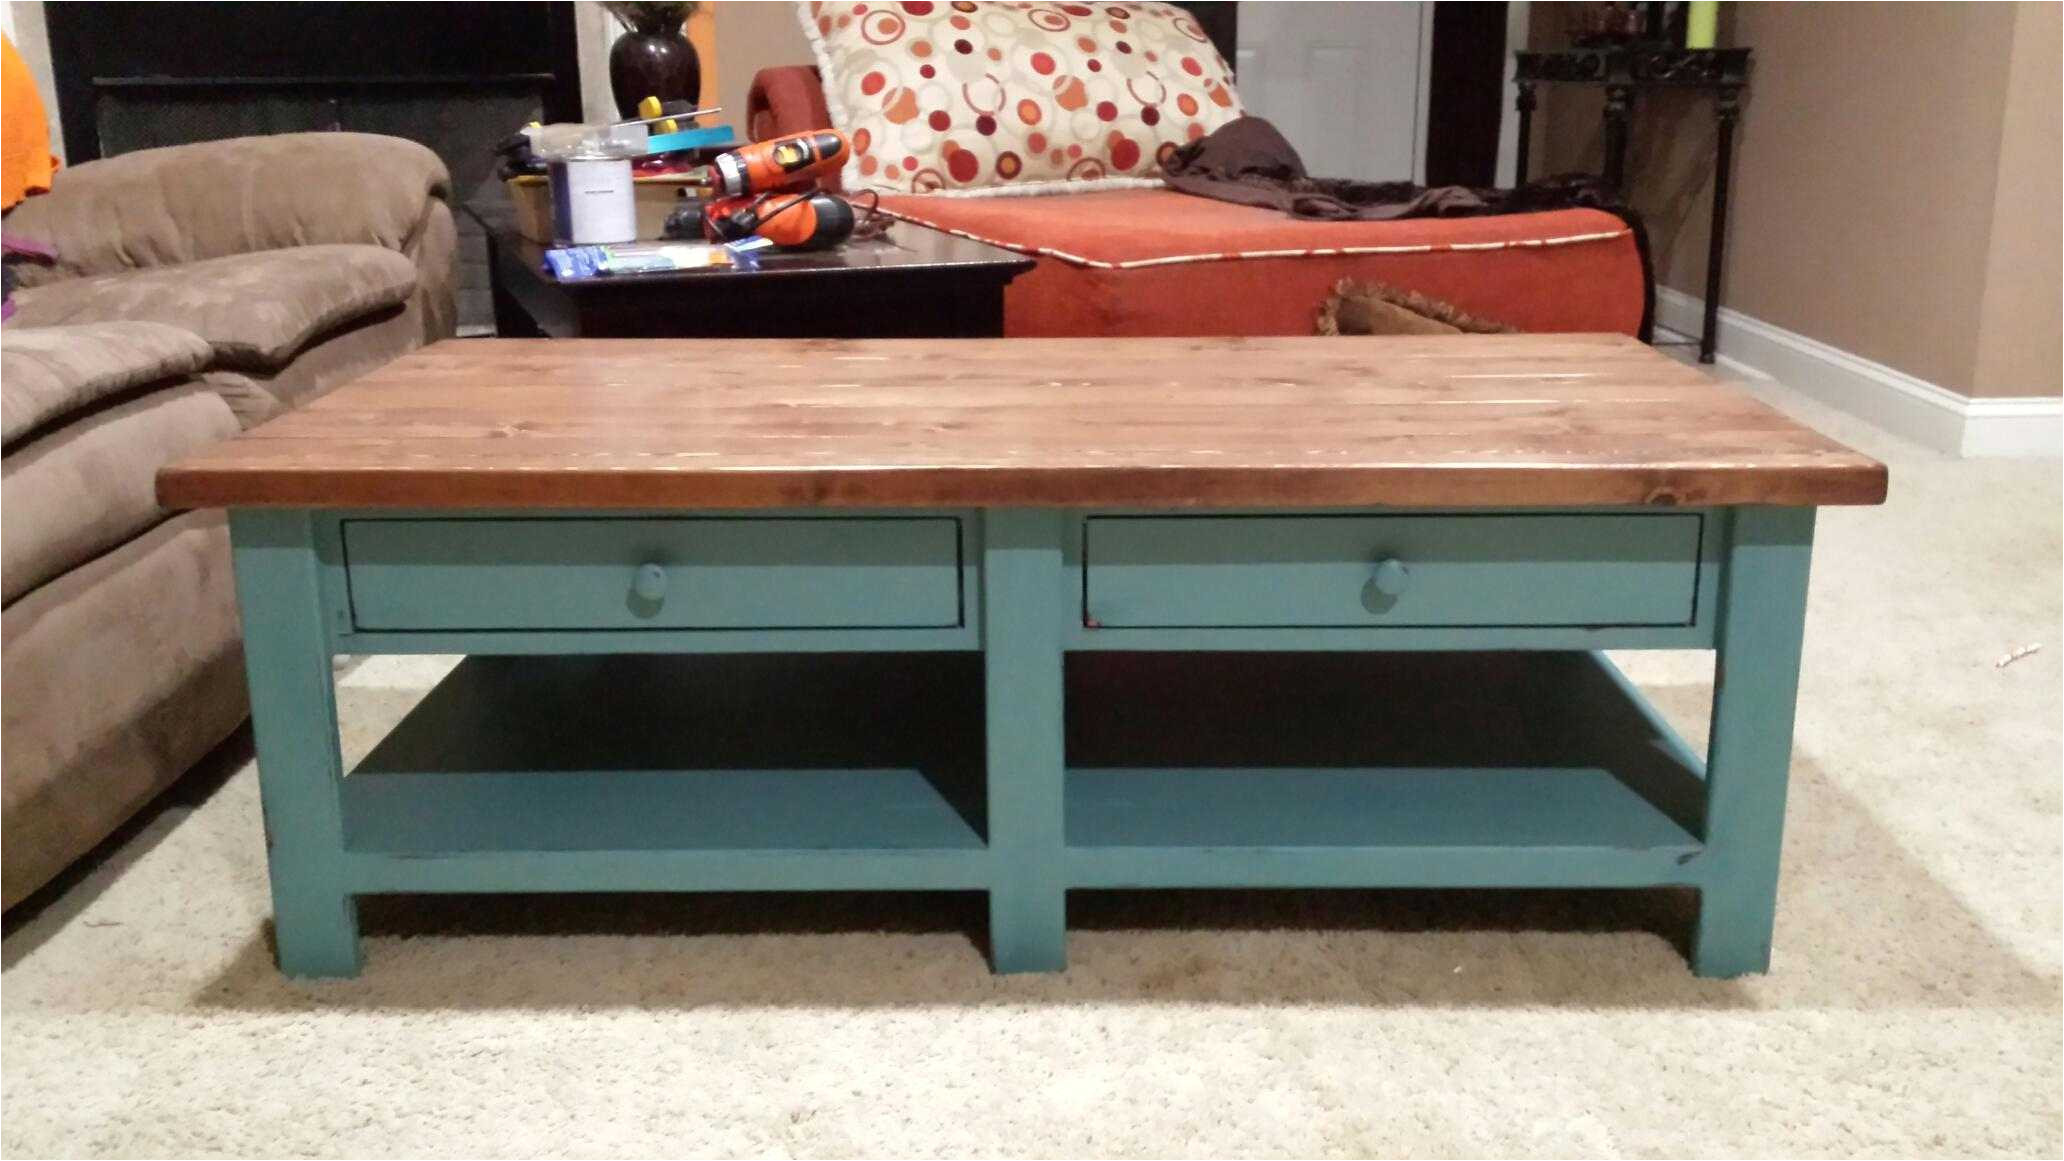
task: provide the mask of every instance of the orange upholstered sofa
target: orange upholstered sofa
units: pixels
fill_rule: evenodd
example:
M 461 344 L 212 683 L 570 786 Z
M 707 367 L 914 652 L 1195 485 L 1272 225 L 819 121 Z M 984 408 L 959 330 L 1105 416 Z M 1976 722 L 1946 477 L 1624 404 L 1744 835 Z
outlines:
M 1426 218 L 1379 222 L 1318 222 L 1160 189 L 1134 189 L 1059 195 L 980 198 L 915 195 L 883 196 L 881 208 L 896 217 L 1039 257 L 1038 267 L 1011 284 L 1006 293 L 1005 332 L 1009 336 L 1288 335 L 1313 333 L 1318 308 L 1341 279 L 1374 281 L 1421 292 L 1483 318 L 1533 332 L 1621 332 L 1646 338 L 1652 306 L 1650 275 L 1638 232 L 1614 213 L 1582 209 L 1471 218 Z M 760 71 L 748 99 L 748 132 L 754 141 L 832 124 L 815 67 L 791 66 Z

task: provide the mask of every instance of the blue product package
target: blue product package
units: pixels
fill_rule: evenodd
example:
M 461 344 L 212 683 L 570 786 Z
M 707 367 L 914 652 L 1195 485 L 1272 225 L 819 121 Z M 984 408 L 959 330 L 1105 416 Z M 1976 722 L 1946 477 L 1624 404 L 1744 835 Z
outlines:
M 545 252 L 545 261 L 553 276 L 560 280 L 574 280 L 594 277 L 604 272 L 605 248 L 600 246 L 577 246 L 553 249 Z
M 737 264 L 727 249 L 703 243 L 663 242 L 634 242 L 630 243 L 562 247 L 544 252 L 546 269 L 559 281 L 569 281 L 646 273 L 723 268 Z

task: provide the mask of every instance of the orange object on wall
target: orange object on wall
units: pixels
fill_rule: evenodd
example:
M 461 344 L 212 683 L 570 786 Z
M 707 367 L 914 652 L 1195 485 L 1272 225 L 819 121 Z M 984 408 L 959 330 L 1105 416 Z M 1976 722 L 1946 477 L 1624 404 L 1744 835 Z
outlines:
M 28 68 L 10 39 L 0 34 L 0 209 L 10 209 L 30 193 L 47 192 L 60 161 L 51 154 L 48 121 L 42 102 Z

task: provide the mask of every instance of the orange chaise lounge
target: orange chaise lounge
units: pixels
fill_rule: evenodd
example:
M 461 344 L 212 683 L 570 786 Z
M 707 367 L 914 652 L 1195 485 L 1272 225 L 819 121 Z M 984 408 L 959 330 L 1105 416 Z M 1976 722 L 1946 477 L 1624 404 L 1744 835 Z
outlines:
M 1616 332 L 1644 336 L 1652 301 L 1648 272 L 1635 230 L 1614 213 L 1582 209 L 1468 218 L 1426 218 L 1376 222 L 1317 222 L 1161 189 L 1129 189 L 1058 195 L 983 197 L 883 196 L 880 207 L 893 216 L 1039 257 L 1038 267 L 1011 284 L 1006 293 L 1005 333 L 1012 337 L 1240 335 L 1311 335 L 1320 304 L 1343 278 L 1387 283 L 1443 300 L 1471 314 L 1531 332 Z M 748 100 L 748 133 L 755 141 L 831 125 L 816 67 L 786 65 L 757 73 Z

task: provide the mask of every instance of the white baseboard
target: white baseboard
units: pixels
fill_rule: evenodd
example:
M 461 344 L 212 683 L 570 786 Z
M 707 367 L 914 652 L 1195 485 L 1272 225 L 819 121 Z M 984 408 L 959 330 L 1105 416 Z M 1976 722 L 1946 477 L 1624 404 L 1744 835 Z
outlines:
M 1859 416 L 1891 432 L 1934 449 L 1964 456 L 2064 456 L 2064 400 L 2053 396 L 1971 398 L 1843 350 L 1723 307 L 1719 312 L 1717 354 L 1721 362 L 1743 372 L 1773 379 L 1803 394 Z M 1656 288 L 1656 321 L 1660 327 L 1695 336 L 1702 330 L 1702 300 L 1666 287 Z

